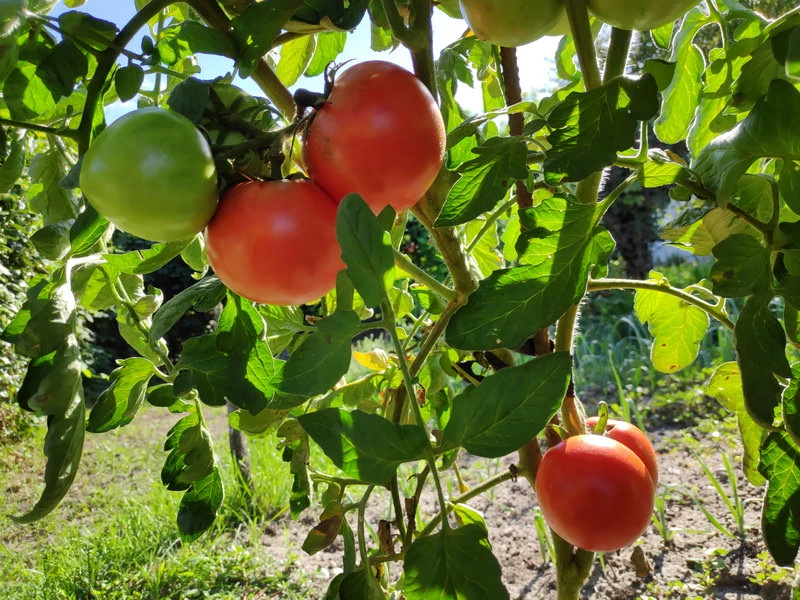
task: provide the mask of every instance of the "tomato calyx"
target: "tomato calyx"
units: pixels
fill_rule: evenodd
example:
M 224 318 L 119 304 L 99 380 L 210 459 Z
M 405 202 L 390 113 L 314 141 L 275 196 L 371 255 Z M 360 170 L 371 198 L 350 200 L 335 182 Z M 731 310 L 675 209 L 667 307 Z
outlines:
M 294 92 L 293 97 L 296 104 L 302 108 L 307 108 L 320 109 L 327 101 L 329 94 L 317 92 L 301 88 Z

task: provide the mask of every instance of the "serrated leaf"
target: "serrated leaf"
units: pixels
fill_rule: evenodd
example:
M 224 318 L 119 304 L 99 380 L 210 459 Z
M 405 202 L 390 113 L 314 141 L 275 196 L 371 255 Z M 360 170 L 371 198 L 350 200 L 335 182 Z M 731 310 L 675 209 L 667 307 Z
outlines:
M 70 242 L 72 255 L 76 256 L 80 256 L 89 251 L 90 251 L 108 229 L 109 223 L 105 218 L 101 217 L 91 205 L 87 204 L 83 211 L 77 217 L 70 230 Z
M 306 77 L 314 77 L 323 73 L 327 65 L 335 59 L 344 50 L 347 39 L 347 32 L 322 32 L 317 35 L 316 47 L 314 53 L 305 73 Z
M 52 48 L 41 60 L 37 68 L 36 73 L 49 89 L 55 102 L 63 98 L 71 95 L 77 82 L 86 76 L 88 72 L 89 64 L 87 57 L 76 45 L 72 40 L 65 39 Z
M 659 107 L 657 86 L 653 77 L 647 74 L 636 80 L 618 77 L 599 87 L 587 92 L 573 92 L 550 113 L 547 120 L 552 132 L 547 138 L 552 147 L 547 153 L 543 166 L 546 180 L 553 185 L 564 181 L 579 181 L 615 162 L 618 152 L 631 148 L 634 144 L 640 121 L 646 121 L 655 116 Z M 586 152 L 586 147 L 591 147 L 593 152 Z
M 236 48 L 229 36 L 214 29 L 203 25 L 195 21 L 188 20 L 181 23 L 178 38 L 187 44 L 192 53 L 200 53 L 216 55 L 232 58 L 236 58 Z
M 382 589 L 380 584 L 373 573 L 371 567 L 368 565 L 345 575 L 340 584 L 338 590 L 338 600 L 385 600 L 386 596 Z
M 337 208 L 336 227 L 337 238 L 342 250 L 342 259 L 347 266 L 347 272 L 355 287 L 368 306 L 377 307 L 387 298 L 386 289 L 391 286 L 394 279 L 394 265 L 390 236 L 364 200 L 358 194 L 347 194 Z
M 738 364 L 735 361 L 721 364 L 715 371 L 708 382 L 706 393 L 715 398 L 724 407 L 735 414 L 742 443 L 742 467 L 745 475 L 751 484 L 757 486 L 763 485 L 764 479 L 758 471 L 759 455 L 761 444 L 766 433 L 748 414 L 745 407 L 741 376 Z
M 712 253 L 714 248 L 723 240 L 733 235 L 746 232 L 749 228 L 748 224 L 727 209 L 703 207 L 699 209 L 690 209 L 681 214 L 678 218 L 661 230 L 661 237 L 684 249 L 688 250 L 697 256 L 706 256 Z
M 288 41 L 281 46 L 277 65 L 275 69 L 275 73 L 284 85 L 288 87 L 294 85 L 307 68 L 311 61 L 315 51 L 316 45 L 316 37 L 312 35 L 307 35 Z
M 324 393 L 332 387 L 348 370 L 351 359 L 351 340 L 359 328 L 360 322 L 356 314 L 351 311 L 337 311 L 318 322 L 316 332 L 311 335 L 291 355 L 284 368 L 280 389 L 284 392 L 308 397 Z
M 76 217 L 78 213 L 77 204 L 75 198 L 71 192 L 60 187 L 59 183 L 68 174 L 69 166 L 65 161 L 63 153 L 57 149 L 53 149 L 37 154 L 32 159 L 28 171 L 31 181 L 31 185 L 26 192 L 30 206 L 43 216 L 45 225 L 57 222 L 70 220 Z
M 190 309 L 195 308 L 199 311 L 206 311 L 210 310 L 224 299 L 226 294 L 226 287 L 214 276 L 209 276 L 199 281 L 175 295 L 160 308 L 154 315 L 150 329 L 150 339 L 155 340 L 163 337 L 180 319 Z
M 258 436 L 265 435 L 279 427 L 290 412 L 290 409 L 279 410 L 273 409 L 265 409 L 253 415 L 248 411 L 240 409 L 229 414 L 229 425 L 235 429 L 243 432 L 249 436 Z
M 469 452 L 478 456 L 493 458 L 503 456 L 523 446 L 542 430 L 559 408 L 564 397 L 571 377 L 570 357 L 568 353 L 555 353 L 536 358 L 519 366 L 503 369 L 484 379 L 480 385 L 468 388 L 453 399 L 450 419 L 443 433 L 442 447 L 448 449 L 463 447 Z
M 759 471 L 768 481 L 762 512 L 762 532 L 766 547 L 777 564 L 781 566 L 792 566 L 800 545 L 800 475 L 800 448 L 794 444 L 787 433 L 778 431 L 769 433 L 761 449 Z
M 780 407 L 783 388 L 776 378 L 776 375 L 788 379 L 792 374 L 785 352 L 786 339 L 783 327 L 770 310 L 769 304 L 771 297 L 763 295 L 748 298 L 735 324 L 735 342 L 737 358 L 741 373 L 745 407 L 752 418 L 763 427 L 772 427 L 775 417 L 775 411 Z
M 525 214 L 527 231 L 517 243 L 521 266 L 496 271 L 481 282 L 478 289 L 470 295 L 468 303 L 454 314 L 446 330 L 447 341 L 454 347 L 473 350 L 503 347 L 518 347 L 535 331 L 554 322 L 571 306 L 582 298 L 589 275 L 594 265 L 603 263 L 613 248 L 613 241 L 606 231 L 596 226 L 597 207 L 593 205 L 582 205 L 573 200 L 560 197 L 544 199 L 539 206 L 520 213 Z
M 739 179 L 758 158 L 765 157 L 781 158 L 789 160 L 800 160 L 800 119 L 785 119 L 784 115 L 800 114 L 800 92 L 784 80 L 772 80 L 766 97 L 760 100 L 744 120 L 731 131 L 716 138 L 702 150 L 693 162 L 692 168 L 701 180 L 704 186 L 714 192 L 719 203 L 724 206 L 733 194 Z
M 76 39 L 98 50 L 105 50 L 116 37 L 118 30 L 114 23 L 97 18 L 87 13 L 78 11 L 68 11 L 58 17 L 59 25 L 62 31 L 72 39 Z
M 3 99 L 12 119 L 23 121 L 44 118 L 52 114 L 55 108 L 55 102 L 49 88 L 36 73 L 37 65 L 20 60 L 6 78 L 3 87 Z
M 214 467 L 213 471 L 204 479 L 194 483 L 183 495 L 177 515 L 177 522 L 182 541 L 189 542 L 195 540 L 213 525 L 217 511 L 222 503 L 224 495 L 223 487 L 219 469 Z
M 23 515 L 10 517 L 17 523 L 27 523 L 40 519 L 56 508 L 71 486 L 77 472 L 83 450 L 85 411 L 82 381 L 82 364 L 77 340 L 74 335 L 69 335 L 55 352 L 32 361 L 18 394 L 18 402 L 26 409 L 40 412 L 47 415 L 47 432 L 44 443 L 44 453 L 47 458 L 44 477 L 45 487 L 33 508 Z
M 712 279 L 714 293 L 726 297 L 742 297 L 764 292 L 769 289 L 771 281 L 770 251 L 754 238 L 745 234 L 735 234 L 725 239 L 714 247 L 713 254 L 717 260 L 712 267 L 710 278 Z
M 700 344 L 708 328 L 709 322 L 708 315 L 701 309 L 677 297 L 665 293 L 652 290 L 638 289 L 635 294 L 634 309 L 638 318 L 643 324 L 647 324 L 650 332 L 654 338 L 651 350 L 651 359 L 655 368 L 663 373 L 673 373 L 691 364 L 697 356 Z M 650 272 L 648 281 L 669 287 L 669 281 L 660 273 Z
M 148 384 L 151 378 L 155 373 L 155 366 L 149 360 L 137 357 L 119 360 L 120 366 L 111 373 L 109 387 L 101 393 L 96 404 L 91 410 L 87 424 L 87 431 L 98 433 L 109 431 L 115 428 L 125 426 L 134 418 L 145 399 Z
M 349 476 L 366 482 L 382 485 L 390 479 L 401 463 L 423 459 L 428 442 L 424 433 L 419 427 L 410 425 L 396 425 L 382 417 L 357 410 L 350 412 L 339 409 L 325 409 L 299 416 L 298 422 L 308 434 L 322 449 L 332 462 Z
M 404 592 L 408 600 L 473 600 L 483 599 L 502 600 L 510 597 L 502 582 L 500 566 L 489 546 L 486 530 L 475 524 L 469 524 L 455 530 L 447 528 L 433 535 L 417 539 L 407 550 L 404 563 Z
M 198 417 L 195 411 L 181 419 L 169 430 L 164 449 L 170 452 L 162 469 L 161 476 L 162 482 L 169 490 L 180 491 L 190 489 L 193 483 L 203 480 L 213 472 L 215 460 L 210 434 Z
M 452 187 L 435 223 L 437 227 L 462 224 L 491 209 L 506 196 L 509 188 L 515 180 L 528 178 L 527 148 L 523 140 L 517 137 L 493 137 L 471 151 L 480 156 L 465 163 L 459 167 L 460 178 Z

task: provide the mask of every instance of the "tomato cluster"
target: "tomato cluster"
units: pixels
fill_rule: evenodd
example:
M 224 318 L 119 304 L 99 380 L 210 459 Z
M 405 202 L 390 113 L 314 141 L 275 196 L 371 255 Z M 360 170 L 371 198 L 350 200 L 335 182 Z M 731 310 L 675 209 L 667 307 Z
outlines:
M 140 109 L 121 118 L 99 135 L 84 157 L 80 178 L 81 189 L 98 212 L 121 229 L 150 241 L 184 240 L 205 229 L 207 259 L 217 275 L 232 291 L 262 304 L 294 305 L 316 300 L 334 287 L 338 272 L 344 267 L 335 233 L 336 210 L 341 199 L 349 193 L 359 193 L 376 214 L 389 204 L 399 211 L 414 205 L 434 180 L 444 160 L 445 128 L 436 103 L 428 90 L 413 74 L 389 62 L 369 61 L 351 67 L 338 77 L 326 102 L 315 113 L 305 135 L 302 160 L 311 180 L 250 181 L 228 188 L 217 207 L 216 171 L 209 143 L 186 117 L 158 108 Z
M 644 531 L 650 522 L 654 504 L 654 491 L 658 477 L 655 451 L 646 436 L 636 427 L 621 421 L 607 420 L 606 435 L 585 434 L 570 437 L 546 451 L 536 474 L 536 491 L 537 499 L 546 522 L 558 535 L 571 544 L 585 550 L 607 552 L 617 550 L 634 542 Z M 588 421 L 589 428 L 596 426 L 597 418 Z

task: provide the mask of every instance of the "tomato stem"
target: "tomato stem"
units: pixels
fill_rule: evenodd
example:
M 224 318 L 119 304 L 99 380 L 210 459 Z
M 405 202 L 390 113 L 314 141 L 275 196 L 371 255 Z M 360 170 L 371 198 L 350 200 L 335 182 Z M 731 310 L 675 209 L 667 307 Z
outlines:
M 506 106 L 509 107 L 522 102 L 521 86 L 516 48 L 500 47 L 500 61 Z M 517 179 L 515 183 L 516 196 L 515 200 L 520 209 L 531 207 L 533 203 L 533 198 L 526 186 L 524 180 Z M 522 136 L 524 125 L 524 113 L 513 113 L 508 115 L 509 131 L 510 136 Z
M 369 555 L 367 550 L 365 530 L 365 512 L 367 503 L 372 492 L 375 488 L 374 484 L 368 486 L 358 504 L 357 531 L 358 534 L 359 548 L 362 564 L 367 566 L 369 563 Z
M 609 44 L 607 51 L 603 77 L 603 83 L 606 83 L 615 77 L 624 73 L 625 65 L 626 67 L 632 36 L 632 31 L 613 27 L 611 34 Z
M 566 0 L 565 5 L 572 35 L 574 40 L 580 67 L 586 89 L 590 90 L 600 86 L 602 82 L 598 67 L 593 37 L 590 25 L 588 10 L 585 0 Z
M 395 266 L 413 278 L 418 282 L 423 284 L 431 290 L 435 292 L 448 301 L 452 300 L 454 296 L 454 291 L 434 278 L 412 262 L 406 255 L 401 253 L 393 249 L 394 261 Z
M 11 127 L 44 133 L 49 135 L 53 135 L 77 140 L 80 137 L 78 131 L 70 128 L 56 128 L 10 119 L 0 118 L 0 125 L 5 125 Z

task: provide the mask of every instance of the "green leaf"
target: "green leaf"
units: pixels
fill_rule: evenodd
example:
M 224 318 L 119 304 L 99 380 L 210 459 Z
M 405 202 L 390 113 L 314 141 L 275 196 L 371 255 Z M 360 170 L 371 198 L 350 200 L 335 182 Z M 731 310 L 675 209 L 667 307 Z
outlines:
M 491 209 L 506 196 L 509 188 L 515 180 L 528 178 L 527 149 L 524 141 L 518 137 L 493 137 L 472 150 L 479 157 L 465 163 L 459 167 L 460 178 L 451 189 L 443 207 L 435 222 L 436 227 L 456 225 L 468 222 L 482 213 Z
M 240 409 L 229 414 L 229 425 L 235 429 L 243 432 L 249 436 L 261 436 L 269 433 L 281 425 L 290 412 L 290 409 L 279 410 L 273 409 L 265 409 L 259 412 L 254 415 L 247 411 Z
M 123 254 L 103 254 L 105 260 L 118 271 L 123 273 L 140 274 L 145 274 L 153 272 L 164 266 L 177 256 L 188 245 L 189 239 L 175 242 L 157 243 L 147 249 L 131 251 Z
M 765 480 L 758 471 L 760 446 L 766 433 L 748 414 L 745 406 L 741 375 L 738 364 L 734 362 L 727 362 L 719 366 L 712 375 L 707 386 L 706 393 L 717 399 L 722 406 L 736 415 L 737 423 L 742 442 L 742 465 L 745 476 L 752 485 L 759 486 L 763 485 Z
M 138 357 L 119 360 L 120 366 L 111 373 L 109 387 L 101 393 L 96 404 L 91 410 L 87 424 L 87 431 L 98 433 L 109 431 L 115 428 L 125 426 L 134 418 L 145 399 L 148 384 L 151 378 L 155 373 L 155 365 L 146 359 Z
M 347 39 L 347 32 L 322 32 L 317 35 L 316 47 L 312 58 L 304 74 L 308 77 L 314 77 L 323 73 L 327 65 L 335 59 L 344 50 Z
M 800 480 L 800 450 L 787 433 L 778 431 L 769 433 L 761 449 L 759 472 L 769 481 L 764 499 L 762 514 L 762 531 L 766 547 L 777 564 L 781 566 L 792 566 L 800 546 Z
M 559 408 L 566 393 L 571 376 L 570 358 L 568 353 L 560 352 L 538 357 L 519 366 L 503 369 L 484 379 L 479 386 L 470 387 L 453 399 L 450 419 L 444 430 L 442 448 L 449 449 L 463 447 L 473 455 L 491 458 L 503 456 L 523 446 L 540 432 Z
M 0 165 L 0 194 L 4 194 L 10 191 L 22 174 L 25 162 L 25 155 L 22 140 L 15 136 L 11 138 L 10 151 L 2 165 Z
M 232 23 L 233 31 L 237 41 L 237 46 L 242 49 L 239 56 L 239 68 L 243 77 L 250 75 L 259 59 L 270 51 L 274 40 L 281 31 L 284 25 L 294 13 L 300 5 L 299 0 L 268 0 L 270 1 L 249 4 L 242 14 L 233 19 Z
M 783 165 L 778 183 L 780 194 L 787 206 L 794 212 L 800 214 L 800 161 L 785 160 Z M 0 186 L 0 191 L 2 191 L 2 186 Z
M 49 51 L 42 59 L 37 68 L 36 73 L 49 89 L 55 102 L 60 99 L 71 95 L 77 82 L 84 78 L 88 74 L 89 63 L 85 54 L 70 40 L 63 40 Z
M 749 297 L 742 309 L 735 326 L 735 343 L 742 380 L 745 406 L 751 417 L 762 427 L 772 427 L 775 417 L 775 412 L 781 405 L 782 387 L 775 375 L 789 379 L 792 375 L 785 353 L 786 338 L 784 331 L 780 323 L 770 310 L 769 304 L 771 299 L 769 295 Z
M 791 366 L 792 372 L 792 379 L 788 387 L 784 390 L 782 403 L 783 411 L 783 416 L 785 428 L 796 444 L 800 444 L 800 363 L 796 363 Z
M 394 279 L 394 266 L 391 243 L 389 233 L 360 196 L 356 194 L 347 194 L 337 209 L 336 226 L 337 239 L 342 249 L 342 258 L 347 266 L 347 272 L 355 287 L 368 306 L 377 307 L 387 298 L 386 289 L 391 286 Z
M 284 392 L 308 397 L 324 393 L 331 388 L 348 370 L 351 359 L 351 342 L 360 325 L 357 315 L 351 311 L 337 311 L 318 322 L 317 331 L 311 335 L 291 355 L 284 368 L 284 376 L 279 388 Z
M 770 251 L 754 238 L 745 234 L 735 234 L 725 239 L 713 248 L 713 254 L 717 260 L 712 267 L 710 278 L 712 279 L 714 293 L 726 297 L 742 297 L 764 292 L 769 289 L 771 281 Z
M 43 279 L 32 281 L 27 293 L 27 298 L 19 311 L 0 336 L 3 341 L 14 344 L 16 354 L 33 358 L 50 354 L 62 345 L 65 339 L 73 333 L 75 325 L 75 299 L 69 286 L 65 284 L 56 286 Z
M 725 206 L 736 188 L 739 179 L 758 158 L 766 157 L 800 160 L 800 121 L 796 119 L 784 119 L 785 115 L 800 114 L 800 92 L 784 80 L 773 80 L 770 85 L 767 95 L 759 101 L 745 119 L 731 131 L 716 138 L 700 152 L 694 161 L 692 167 L 704 186 L 714 192 L 720 205 Z
M 468 303 L 453 315 L 446 332 L 447 341 L 454 347 L 473 350 L 506 347 L 515 348 L 522 344 L 527 337 L 540 328 L 552 324 L 570 307 L 583 297 L 589 275 L 594 265 L 603 263 L 613 248 L 613 241 L 606 231 L 596 226 L 598 217 L 596 205 L 585 205 L 563 197 L 553 197 L 543 200 L 539 206 L 519 212 L 527 230 L 517 243 L 521 266 L 496 271 L 481 282 L 478 289 L 470 295 Z
M 20 60 L 6 78 L 2 89 L 4 101 L 12 119 L 23 121 L 45 118 L 55 110 L 55 103 L 52 94 L 45 83 L 36 73 L 36 65 Z
M 216 55 L 232 58 L 236 57 L 236 48 L 229 36 L 214 29 L 203 25 L 195 21 L 188 20 L 181 23 L 178 38 L 187 44 L 192 53 L 200 53 Z
M 63 221 L 48 225 L 40 229 L 33 234 L 30 239 L 36 249 L 42 257 L 51 260 L 56 261 L 60 260 L 66 256 L 70 250 L 69 233 L 71 221 Z
M 195 309 L 200 312 L 206 312 L 211 310 L 225 298 L 226 288 L 214 275 L 204 278 L 177 294 L 168 301 L 155 313 L 150 330 L 150 339 L 155 340 L 164 337 L 188 310 Z
M 433 535 L 417 539 L 407 550 L 404 563 L 404 591 L 408 600 L 476 600 L 482 599 L 502 600 L 510 597 L 502 582 L 500 566 L 489 545 L 486 530 L 477 524 L 469 524 L 455 530 L 447 528 Z
M 59 16 L 59 26 L 64 33 L 72 39 L 77 39 L 89 46 L 98 50 L 105 50 L 118 34 L 118 29 L 114 23 L 97 18 L 87 13 L 76 11 L 68 11 Z
M 284 462 L 288 462 L 293 479 L 290 501 L 290 510 L 293 518 L 296 519 L 304 509 L 309 507 L 312 491 L 308 470 L 308 463 L 310 455 L 309 441 L 308 436 L 296 420 L 287 420 L 278 428 L 277 436 L 284 439 L 283 444 L 284 448 L 282 458 Z M 342 525 L 347 528 L 346 521 Z
M 162 469 L 161 476 L 162 482 L 170 491 L 180 491 L 190 489 L 194 483 L 201 481 L 213 473 L 215 466 L 215 461 L 212 440 L 209 432 L 203 425 L 197 414 L 193 409 L 192 413 L 182 418 L 170 429 L 163 449 L 170 452 Z
M 308 434 L 322 449 L 332 462 L 349 476 L 366 482 L 381 485 L 387 482 L 394 474 L 398 466 L 403 463 L 422 459 L 429 442 L 424 433 L 418 426 L 394 424 L 380 416 L 356 410 L 351 412 L 330 408 L 298 416 L 299 423 Z
M 640 121 L 646 121 L 655 116 L 659 109 L 658 89 L 654 78 L 647 74 L 636 80 L 618 77 L 599 87 L 587 92 L 573 92 L 548 115 L 548 125 L 553 130 L 546 140 L 553 146 L 547 153 L 543 166 L 548 183 L 557 184 L 563 181 L 579 181 L 615 162 L 618 152 L 629 149 L 634 145 Z M 591 146 L 591 153 L 585 150 Z
M 32 158 L 28 173 L 31 179 L 31 185 L 28 189 L 27 194 L 30 206 L 43 216 L 45 225 L 75 218 L 78 213 L 77 203 L 73 194 L 59 185 L 66 176 L 69 170 L 69 164 L 65 161 L 64 154 L 58 149 L 53 149 L 37 154 Z
M 471 254 L 482 276 L 487 277 L 496 270 L 503 267 L 505 264 L 503 256 L 498 249 L 499 243 L 497 232 L 497 221 L 495 220 L 482 235 L 482 236 L 472 251 Z M 487 217 L 481 216 L 465 224 L 464 228 L 465 236 L 468 241 L 467 245 L 468 247 L 487 223 Z
M 141 66 L 133 63 L 127 66 L 119 68 L 116 72 L 114 78 L 115 89 L 121 101 L 125 102 L 135 97 L 138 93 L 144 81 L 144 72 Z
M 281 46 L 278 63 L 275 70 L 276 74 L 283 84 L 288 87 L 294 85 L 309 65 L 314 55 L 316 44 L 316 37 L 312 35 L 306 35 L 287 42 Z
M 84 210 L 80 213 L 70 229 L 70 235 L 71 253 L 75 256 L 80 256 L 90 251 L 108 229 L 109 223 L 106 219 L 100 216 L 92 206 L 87 204 Z
M 706 256 L 712 253 L 714 248 L 723 240 L 733 235 L 746 232 L 752 228 L 745 221 L 739 218 L 732 212 L 726 209 L 705 207 L 698 208 L 690 208 L 683 212 L 660 232 L 662 238 L 698 256 Z
M 172 91 L 167 99 L 167 103 L 170 109 L 186 117 L 191 121 L 196 124 L 200 123 L 209 100 L 212 87 L 211 83 L 190 77 L 179 83 Z
M 651 350 L 651 359 L 655 368 L 663 373 L 673 373 L 691 364 L 697 356 L 700 344 L 708 328 L 709 322 L 708 315 L 701 309 L 675 296 L 653 290 L 639 289 L 635 293 L 634 309 L 638 318 L 643 324 L 647 324 L 650 332 L 654 338 Z M 662 274 L 652 271 L 649 275 L 648 281 L 669 287 L 669 282 Z
M 82 380 L 82 365 L 78 343 L 74 335 L 70 335 L 54 353 L 32 360 L 18 394 L 18 401 L 23 408 L 47 414 L 47 431 L 44 444 L 44 453 L 47 458 L 44 477 L 45 486 L 38 501 L 31 510 L 20 516 L 11 517 L 16 523 L 28 523 L 40 519 L 56 508 L 71 486 L 77 472 L 82 453 L 85 431 L 84 425 L 85 415 Z
M 219 469 L 215 467 L 206 478 L 192 484 L 182 497 L 177 516 L 177 521 L 181 539 L 186 542 L 190 542 L 196 539 L 213 525 L 217 511 L 222 503 L 224 495 L 223 487 Z
M 372 567 L 368 565 L 352 572 L 344 576 L 339 586 L 338 597 L 339 600 L 385 600 L 386 596 L 382 589 L 380 584 L 372 572 Z

